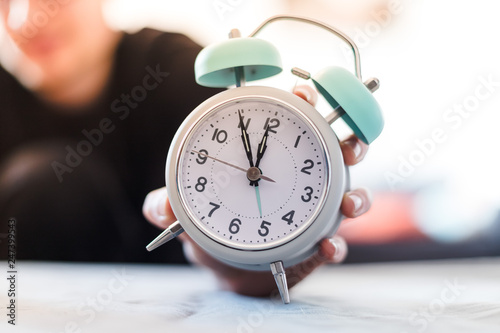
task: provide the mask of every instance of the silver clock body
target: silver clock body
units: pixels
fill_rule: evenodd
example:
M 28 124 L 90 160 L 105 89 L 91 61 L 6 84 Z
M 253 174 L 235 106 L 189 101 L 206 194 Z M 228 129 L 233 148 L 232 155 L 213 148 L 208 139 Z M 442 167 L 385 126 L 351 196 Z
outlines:
M 168 194 L 171 206 L 181 226 L 196 243 L 214 257 L 230 265 L 249 270 L 269 270 L 269 264 L 281 260 L 286 268 L 306 259 L 316 251 L 318 242 L 323 238 L 332 236 L 338 228 L 343 217 L 339 210 L 344 193 L 348 190 L 349 182 L 348 170 L 344 164 L 338 139 L 328 123 L 316 109 L 304 100 L 288 92 L 270 87 L 250 86 L 228 90 L 216 95 L 199 105 L 185 120 L 175 135 L 167 157 L 166 172 L 166 181 Z M 236 218 L 240 224 L 227 227 L 228 221 L 224 221 L 224 233 L 212 231 L 217 222 L 216 211 L 222 203 L 214 204 L 202 215 L 193 202 L 197 191 L 203 189 L 211 183 L 210 176 L 197 178 L 199 183 L 190 183 L 186 178 L 191 167 L 187 161 L 191 161 L 198 156 L 198 162 L 207 160 L 206 155 L 198 155 L 200 148 L 193 150 L 193 136 L 200 132 L 200 128 L 207 125 L 212 115 L 226 108 L 237 107 L 246 103 L 263 103 L 284 110 L 304 124 L 312 137 L 311 144 L 318 149 L 318 156 L 323 163 L 321 167 L 324 168 L 319 186 L 321 187 L 307 217 L 295 228 L 275 239 L 236 241 L 231 232 L 241 227 L 241 221 Z M 218 136 L 217 128 L 206 136 L 206 140 L 216 141 L 224 139 L 223 144 L 230 144 L 226 134 Z M 274 153 L 269 150 L 262 159 L 271 159 Z M 269 185 L 261 178 L 262 192 Z M 207 214 L 215 212 L 209 225 Z M 273 163 L 286 162 L 282 159 L 275 159 Z M 218 161 L 210 160 L 210 163 L 220 166 Z M 237 191 L 230 198 L 237 200 Z M 257 211 L 255 202 L 246 202 L 247 205 L 254 205 Z M 266 224 L 261 230 L 269 232 Z M 239 176 L 246 182 L 244 173 Z M 263 167 L 263 175 L 268 175 Z M 245 196 L 241 200 L 250 201 Z M 191 189 L 198 184 L 197 190 Z M 199 167 L 193 162 L 192 167 Z M 279 130 L 275 137 L 279 138 Z M 309 149 L 305 146 L 299 149 Z

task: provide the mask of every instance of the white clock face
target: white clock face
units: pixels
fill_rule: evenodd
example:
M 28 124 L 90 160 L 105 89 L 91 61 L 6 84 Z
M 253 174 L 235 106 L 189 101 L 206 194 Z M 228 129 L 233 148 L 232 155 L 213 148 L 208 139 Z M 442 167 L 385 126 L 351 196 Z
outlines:
M 325 197 L 329 181 L 329 165 L 322 142 L 313 126 L 292 107 L 269 98 L 240 98 L 217 106 L 193 126 L 182 147 L 177 168 L 178 187 L 182 203 L 193 221 L 201 231 L 218 242 L 240 249 L 261 249 L 270 248 L 292 239 L 306 229 L 320 210 Z M 247 133 L 242 132 L 242 122 Z M 253 156 L 247 154 L 249 149 Z

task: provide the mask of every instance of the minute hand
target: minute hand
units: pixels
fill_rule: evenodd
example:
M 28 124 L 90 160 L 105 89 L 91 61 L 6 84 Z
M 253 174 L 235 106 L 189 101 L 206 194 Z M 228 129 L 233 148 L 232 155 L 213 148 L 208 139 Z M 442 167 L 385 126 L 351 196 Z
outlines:
M 258 146 L 257 155 L 257 159 L 255 165 L 257 167 L 259 167 L 260 162 L 267 148 L 267 142 L 269 130 L 269 126 L 268 125 L 261 141 Z
M 202 156 L 209 158 L 226 165 L 241 171 L 247 173 L 248 169 L 245 169 L 243 168 L 227 162 L 208 155 L 198 151 L 194 150 L 191 151 Z M 261 174 L 260 178 L 267 181 L 271 182 L 275 182 L 274 180 L 266 176 L 262 175 Z

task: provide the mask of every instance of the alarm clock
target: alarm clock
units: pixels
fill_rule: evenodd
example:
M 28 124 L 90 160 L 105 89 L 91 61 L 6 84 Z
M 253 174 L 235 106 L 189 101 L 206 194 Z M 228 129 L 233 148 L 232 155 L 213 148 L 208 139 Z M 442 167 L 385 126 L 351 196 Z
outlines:
M 359 51 L 350 38 L 336 29 L 318 21 L 296 16 L 274 16 L 265 21 L 249 37 L 241 38 L 237 30 L 231 31 L 229 40 L 206 47 L 199 54 L 195 62 L 196 83 L 210 87 L 223 87 L 236 86 L 207 99 L 188 116 L 177 131 L 169 150 L 166 166 L 166 181 L 168 196 L 177 220 L 146 247 L 150 251 L 185 231 L 206 252 L 226 264 L 246 270 L 261 271 L 269 270 L 274 276 L 284 304 L 290 302 L 286 278 L 285 269 L 305 260 L 315 252 L 320 241 L 334 234 L 343 218 L 340 208 L 344 193 L 349 189 L 349 174 L 344 162 L 338 139 L 330 125 L 340 117 L 364 143 L 371 144 L 384 128 L 380 107 L 371 94 L 380 85 L 375 78 L 362 82 Z M 355 64 L 354 74 L 341 67 L 329 67 L 312 76 L 304 70 L 295 68 L 291 72 L 304 79 L 311 79 L 321 95 L 326 99 L 334 110 L 325 118 L 313 106 L 290 92 L 267 86 L 245 86 L 245 82 L 266 78 L 282 72 L 281 59 L 278 51 L 270 42 L 254 37 L 267 24 L 279 20 L 294 20 L 318 26 L 331 32 L 348 44 L 353 51 Z

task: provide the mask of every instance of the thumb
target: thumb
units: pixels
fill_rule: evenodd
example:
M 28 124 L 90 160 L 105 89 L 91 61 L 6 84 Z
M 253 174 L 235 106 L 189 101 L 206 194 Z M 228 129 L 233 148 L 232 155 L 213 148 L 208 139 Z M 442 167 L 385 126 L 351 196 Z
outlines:
M 176 218 L 173 212 L 168 199 L 166 187 L 162 187 L 151 192 L 146 196 L 143 206 L 143 214 L 148 221 L 160 228 L 165 229 L 172 223 L 176 220 Z

